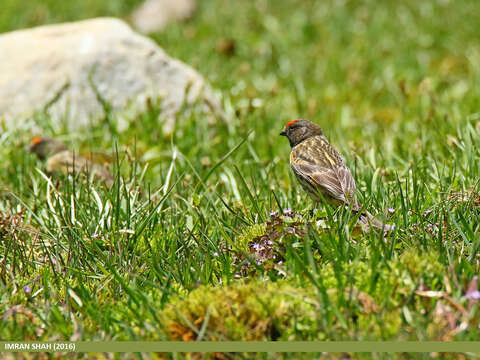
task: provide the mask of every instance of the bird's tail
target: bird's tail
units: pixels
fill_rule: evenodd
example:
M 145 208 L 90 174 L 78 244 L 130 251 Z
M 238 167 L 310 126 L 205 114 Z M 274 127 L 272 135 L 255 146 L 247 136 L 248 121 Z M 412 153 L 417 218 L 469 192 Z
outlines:
M 382 222 L 376 218 L 370 213 L 367 211 L 363 211 L 359 217 L 359 221 L 365 229 L 367 231 L 369 231 L 371 226 L 372 227 L 381 230 L 385 232 L 389 232 L 394 230 L 394 225 L 389 225 Z

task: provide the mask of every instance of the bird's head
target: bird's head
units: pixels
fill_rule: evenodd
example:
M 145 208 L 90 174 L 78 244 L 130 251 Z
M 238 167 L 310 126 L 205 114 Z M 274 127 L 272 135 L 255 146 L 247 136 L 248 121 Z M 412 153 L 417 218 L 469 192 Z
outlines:
M 322 129 L 318 125 L 307 120 L 300 119 L 294 120 L 288 122 L 280 134 L 282 136 L 286 136 L 288 139 L 292 148 L 303 141 L 313 136 L 323 135 Z
M 58 140 L 51 138 L 34 137 L 29 147 L 29 151 L 36 154 L 41 160 L 43 160 L 50 156 L 65 150 L 67 149 L 66 145 L 62 142 Z

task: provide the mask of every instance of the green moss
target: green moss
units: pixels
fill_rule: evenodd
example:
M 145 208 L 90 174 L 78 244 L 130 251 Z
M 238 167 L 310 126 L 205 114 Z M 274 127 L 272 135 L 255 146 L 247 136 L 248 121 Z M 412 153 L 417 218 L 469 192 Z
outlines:
M 167 326 L 170 338 L 174 340 L 195 340 L 202 326 L 206 326 L 204 340 L 242 340 L 246 341 L 261 340 L 284 340 L 301 335 L 310 337 L 317 332 L 315 301 L 306 301 L 310 298 L 315 298 L 313 289 L 296 288 L 286 281 L 272 282 L 253 281 L 248 283 L 240 283 L 221 288 L 215 288 L 204 286 L 197 289 L 184 298 L 176 298 L 162 314 Z
M 200 328 L 204 327 L 203 340 L 245 340 L 249 341 L 306 339 L 319 340 L 332 338 L 339 339 L 389 339 L 397 337 L 408 339 L 413 332 L 413 328 L 405 328 L 405 323 L 402 317 L 402 306 L 397 302 L 389 302 L 387 306 L 379 307 L 380 303 L 384 302 L 380 293 L 376 293 L 377 298 L 355 287 L 348 287 L 340 291 L 335 283 L 334 273 L 326 266 L 319 275 L 324 278 L 324 283 L 333 285 L 325 291 L 329 304 L 325 305 L 325 298 L 312 286 L 300 286 L 291 280 L 281 280 L 273 283 L 255 280 L 247 283 L 239 282 L 230 286 L 218 287 L 203 286 L 193 291 L 184 297 L 176 297 L 162 313 L 161 317 L 166 325 L 167 337 L 173 340 L 196 340 L 201 332 Z M 402 295 L 411 289 L 399 278 L 397 283 L 393 284 Z M 337 311 L 330 320 L 322 317 L 329 317 L 326 307 L 336 306 Z M 345 324 L 339 321 L 340 314 Z M 421 316 L 420 311 L 413 316 Z
M 420 277 L 418 276 L 426 277 L 433 280 L 433 278 L 444 273 L 444 265 L 439 262 L 440 256 L 438 252 L 434 251 L 430 251 L 426 253 L 421 253 L 416 249 L 407 249 L 400 257 L 399 262 L 403 267 L 413 277 Z

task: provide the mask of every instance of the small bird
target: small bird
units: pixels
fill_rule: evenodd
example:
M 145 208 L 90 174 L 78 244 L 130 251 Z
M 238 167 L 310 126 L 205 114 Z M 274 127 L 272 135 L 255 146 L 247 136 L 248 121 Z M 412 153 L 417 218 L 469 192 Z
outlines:
M 36 154 L 39 159 L 46 160 L 46 171 L 49 173 L 63 173 L 67 174 L 72 173 L 87 173 L 91 174 L 95 177 L 103 180 L 110 187 L 113 183 L 113 179 L 109 171 L 103 166 L 93 162 L 89 159 L 83 156 L 75 154 L 67 148 L 65 144 L 57 139 L 49 138 L 36 137 L 32 140 L 29 151 Z
M 358 220 L 368 229 L 369 224 L 379 229 L 392 230 L 392 226 L 382 223 L 367 211 L 362 210 L 355 193 L 356 187 L 354 179 L 342 156 L 326 139 L 320 126 L 307 120 L 301 119 L 288 122 L 280 135 L 288 138 L 291 147 L 290 164 L 295 175 L 299 182 L 315 203 L 321 202 L 322 197 L 330 204 L 336 206 L 349 205 L 354 213 L 362 212 Z

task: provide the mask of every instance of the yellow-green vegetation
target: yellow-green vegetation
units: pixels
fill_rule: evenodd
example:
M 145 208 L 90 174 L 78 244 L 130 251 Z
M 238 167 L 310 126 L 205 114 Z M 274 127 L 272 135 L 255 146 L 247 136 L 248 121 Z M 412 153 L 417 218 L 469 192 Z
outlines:
M 190 341 L 200 339 L 215 341 L 224 340 L 237 340 L 254 341 L 271 339 L 276 340 L 285 340 L 309 337 L 318 331 L 316 323 L 312 320 L 315 316 L 315 309 L 319 306 L 316 301 L 313 289 L 305 289 L 296 287 L 283 281 L 269 282 L 250 281 L 245 283 L 238 283 L 232 286 L 218 287 L 203 286 L 193 291 L 184 299 L 173 299 L 162 315 L 165 319 L 170 336 L 175 340 Z
M 167 324 L 167 337 L 177 340 L 265 340 L 302 340 L 349 339 L 354 337 L 360 340 L 389 339 L 394 338 L 409 340 L 416 338 L 417 329 L 405 326 L 402 320 L 402 309 L 412 309 L 412 317 L 409 322 L 423 322 L 425 313 L 431 310 L 431 303 L 414 294 L 419 273 L 426 283 L 434 278 L 442 279 L 442 267 L 438 260 L 438 254 L 428 254 L 423 260 L 411 253 L 406 253 L 400 258 L 390 262 L 390 271 L 384 271 L 380 274 L 375 291 L 371 291 L 369 280 L 373 274 L 361 265 L 349 264 L 345 270 L 355 274 L 351 280 L 345 279 L 343 288 L 338 287 L 338 278 L 329 264 L 319 270 L 317 276 L 322 278 L 325 287 L 315 288 L 307 282 L 302 285 L 297 281 L 279 280 L 275 282 L 265 281 L 240 281 L 230 286 L 218 287 L 202 286 L 194 290 L 187 295 L 173 299 L 161 316 Z M 432 324 L 428 330 L 443 333 L 442 317 L 434 318 L 438 325 Z M 338 320 L 332 325 L 325 319 L 318 318 L 333 316 Z M 342 304 L 336 308 L 334 304 Z M 351 285 L 356 283 L 358 288 Z
M 203 0 L 191 21 L 169 25 L 164 32 L 151 35 L 167 53 L 195 67 L 222 95 L 226 118 L 210 120 L 195 105 L 179 113 L 174 133 L 166 138 L 157 117 L 159 110 L 156 100 L 148 110 L 117 128 L 118 120 L 113 114 L 86 129 L 72 133 L 41 114 L 16 129 L 1 129 L 0 144 L 0 338 L 12 340 L 351 340 L 478 340 L 480 336 L 478 278 L 480 262 L 480 37 L 480 1 L 343 1 L 285 0 L 231 1 Z M 322 206 L 311 215 L 312 204 L 289 171 L 289 143 L 278 135 L 286 122 L 303 116 L 321 125 L 330 142 L 343 154 L 357 183 L 359 201 L 371 212 L 396 227 L 387 237 L 380 233 L 359 233 L 349 212 Z M 26 26 L 106 15 L 124 17 L 141 1 L 80 1 L 2 0 L 0 31 L 9 31 Z M 25 149 L 34 134 L 62 139 L 70 149 L 103 154 L 112 159 L 113 187 L 78 176 L 45 176 L 45 164 Z

